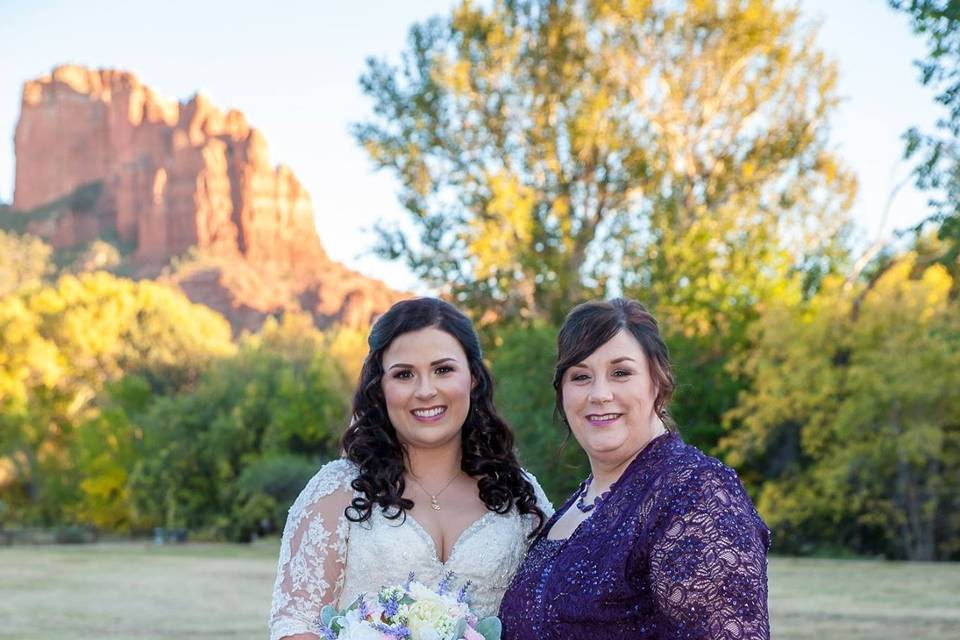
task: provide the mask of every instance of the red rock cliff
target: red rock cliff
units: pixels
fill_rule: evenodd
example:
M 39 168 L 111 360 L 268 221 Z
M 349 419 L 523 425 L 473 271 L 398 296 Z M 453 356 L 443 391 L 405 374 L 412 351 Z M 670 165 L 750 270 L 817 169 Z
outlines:
M 336 320 L 352 323 L 366 322 L 400 296 L 378 281 L 369 280 L 328 259 L 315 230 L 310 197 L 289 168 L 270 166 L 265 138 L 236 109 L 223 113 L 200 93 L 183 104 L 162 98 L 128 72 L 64 66 L 24 85 L 21 115 L 15 133 L 16 172 L 13 208 L 20 212 L 44 212 L 29 227 L 59 248 L 73 247 L 110 234 L 134 249 L 131 262 L 146 274 L 193 247 L 214 258 L 215 267 L 174 279 L 194 300 L 205 302 L 231 317 L 237 327 L 256 328 L 265 316 L 296 305 L 313 312 L 320 326 Z

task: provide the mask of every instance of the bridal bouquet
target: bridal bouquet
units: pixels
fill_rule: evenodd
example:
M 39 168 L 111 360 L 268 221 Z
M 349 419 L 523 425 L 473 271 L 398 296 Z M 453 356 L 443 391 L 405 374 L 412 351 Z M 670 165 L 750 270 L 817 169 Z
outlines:
M 403 586 L 382 588 L 376 596 L 360 595 L 355 602 L 341 612 L 328 604 L 321 612 L 318 631 L 325 640 L 500 640 L 501 624 L 497 617 L 478 619 L 470 610 L 465 601 L 468 584 L 456 594 L 449 593 L 450 573 L 442 580 L 435 592 L 415 580 L 412 574 Z

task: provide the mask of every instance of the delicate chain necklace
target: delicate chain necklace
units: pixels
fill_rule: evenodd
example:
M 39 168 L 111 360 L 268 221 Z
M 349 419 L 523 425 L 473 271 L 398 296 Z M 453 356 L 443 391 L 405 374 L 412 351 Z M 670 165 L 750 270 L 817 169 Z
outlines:
M 430 496 L 432 509 L 439 511 L 441 507 L 440 506 L 437 499 L 452 483 L 462 472 L 462 468 L 448 481 L 440 491 L 435 494 L 432 494 L 424 488 L 424 487 L 411 472 L 410 477 L 421 489 L 425 493 Z
M 578 492 L 578 497 L 576 505 L 579 510 L 584 513 L 588 513 L 603 502 L 610 494 L 609 488 L 606 492 L 596 497 L 590 504 L 585 503 L 584 500 L 588 492 L 593 479 L 592 473 L 590 474 L 586 480 L 581 484 L 581 488 Z

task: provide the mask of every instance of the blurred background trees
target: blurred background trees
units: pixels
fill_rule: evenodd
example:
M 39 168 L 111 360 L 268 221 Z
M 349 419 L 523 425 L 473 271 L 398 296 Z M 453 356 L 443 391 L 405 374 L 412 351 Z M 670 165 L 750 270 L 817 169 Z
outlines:
M 836 102 L 836 68 L 813 44 L 814 30 L 801 22 L 798 11 L 759 2 L 641 2 L 543 1 L 463 3 L 450 17 L 414 26 L 401 65 L 372 59 L 360 84 L 373 101 L 373 117 L 355 126 L 355 134 L 377 167 L 391 170 L 399 180 L 410 223 L 381 229 L 380 254 L 405 261 L 413 272 L 483 318 L 558 323 L 576 302 L 620 293 L 645 301 L 662 321 L 684 382 L 675 412 L 697 443 L 712 449 L 720 435 L 719 423 L 740 386 L 725 370 L 728 357 L 746 347 L 746 332 L 758 309 L 793 288 L 812 286 L 847 260 L 844 240 L 854 180 L 828 148 L 828 118 Z
M 400 64 L 372 59 L 360 82 L 373 110 L 353 131 L 376 165 L 396 176 L 409 219 L 381 228 L 379 253 L 405 263 L 421 280 L 474 316 L 496 380 L 496 404 L 515 429 L 521 458 L 557 503 L 588 472 L 583 454 L 554 417 L 552 380 L 556 330 L 571 306 L 588 298 L 631 295 L 648 305 L 662 323 L 680 383 L 672 410 L 686 439 L 737 468 L 773 531 L 776 550 L 793 553 L 863 553 L 924 560 L 960 557 L 960 326 L 957 218 L 958 11 L 955 1 L 891 1 L 930 43 L 919 80 L 935 89 L 948 114 L 934 131 L 907 133 L 905 151 L 932 200 L 928 221 L 870 256 L 859 256 L 847 215 L 856 181 L 828 145 L 831 114 L 836 104 L 836 68 L 814 44 L 815 30 L 792 8 L 754 0 L 678 2 L 504 0 L 461 4 L 448 15 L 414 26 Z M 117 533 L 169 526 L 212 538 L 243 540 L 278 530 L 295 495 L 321 463 L 334 457 L 365 348 L 365 329 L 336 327 L 320 332 L 296 312 L 268 322 L 258 334 L 233 337 L 224 319 L 158 284 L 104 274 L 113 257 L 101 247 L 64 262 L 38 239 L 0 231 L 0 499 L 6 524 L 88 524 Z
M 928 47 L 928 57 L 916 62 L 919 69 L 921 83 L 937 92 L 935 99 L 947 111 L 930 133 L 914 127 L 906 133 L 906 157 L 919 159 L 915 174 L 918 187 L 930 191 L 932 212 L 918 230 L 931 226 L 936 227 L 938 238 L 945 241 L 942 257 L 945 263 L 955 263 L 960 251 L 960 27 L 960 4 L 954 0 L 889 0 L 890 6 L 909 15 L 914 32 L 924 38 Z
M 372 59 L 360 83 L 373 102 L 373 117 L 355 126 L 355 135 L 378 167 L 391 170 L 399 180 L 412 225 L 381 230 L 381 254 L 405 261 L 415 274 L 466 306 L 504 318 L 520 317 L 558 322 L 576 301 L 617 292 L 640 294 L 681 330 L 697 335 L 735 330 L 758 302 L 769 299 L 791 267 L 833 257 L 853 182 L 827 148 L 827 120 L 835 101 L 836 68 L 813 46 L 811 29 L 801 24 L 797 10 L 780 10 L 759 2 L 652 2 L 532 1 L 461 4 L 451 17 L 414 26 L 400 67 Z
M 327 355 L 329 345 L 306 317 L 288 314 L 281 322 L 268 321 L 260 333 L 233 341 L 227 321 L 204 306 L 192 304 L 181 294 L 151 281 L 134 282 L 101 272 L 76 276 L 67 274 L 48 284 L 31 281 L 0 299 L 0 499 L 7 505 L 7 520 L 36 525 L 83 523 L 118 532 L 155 526 L 186 527 L 213 537 L 248 540 L 252 533 L 281 527 L 286 509 L 321 461 L 336 456 L 336 442 L 347 415 L 350 387 L 344 365 Z
M 956 282 L 942 265 L 919 266 L 916 252 L 907 252 L 869 282 L 851 282 L 832 277 L 808 300 L 781 303 L 770 308 L 754 326 L 754 349 L 736 365 L 754 382 L 726 417 L 730 432 L 721 444 L 729 459 L 755 487 L 759 487 L 758 507 L 781 538 L 779 548 L 799 551 L 817 545 L 927 561 L 956 554 L 960 453 L 960 345 L 960 307 L 956 295 Z

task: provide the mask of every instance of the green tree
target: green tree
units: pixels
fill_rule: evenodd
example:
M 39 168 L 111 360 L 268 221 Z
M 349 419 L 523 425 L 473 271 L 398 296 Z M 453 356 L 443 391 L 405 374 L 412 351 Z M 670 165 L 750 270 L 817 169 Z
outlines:
M 857 283 L 831 277 L 813 299 L 786 301 L 766 311 L 756 328 L 756 348 L 740 363 L 754 382 L 729 416 L 729 424 L 738 426 L 723 443 L 749 483 L 760 486 L 758 507 L 771 525 L 782 548 L 800 550 L 806 545 L 841 545 L 859 551 L 920 560 L 955 557 L 960 551 L 960 522 L 956 516 L 960 491 L 960 395 L 960 304 L 951 292 L 954 284 L 946 267 L 919 265 L 915 252 L 900 256 L 867 283 Z
M 182 294 L 150 282 L 132 282 L 101 272 L 78 276 L 64 275 L 53 285 L 21 289 L 0 299 L 0 459 L 13 471 L 0 488 L 0 497 L 17 510 L 21 519 L 52 523 L 62 519 L 65 505 L 80 500 L 73 449 L 79 425 L 91 430 L 111 424 L 95 420 L 100 414 L 98 398 L 108 384 L 136 371 L 149 379 L 164 380 L 177 387 L 195 380 L 212 359 L 230 355 L 235 351 L 228 322 L 206 307 L 192 304 Z
M 142 524 L 134 505 L 130 484 L 130 475 L 142 453 L 142 430 L 131 420 L 146 409 L 153 400 L 153 390 L 142 376 L 130 375 L 108 385 L 98 402 L 100 410 L 94 417 L 79 426 L 70 453 L 78 490 L 77 500 L 65 506 L 66 517 L 71 520 L 92 525 L 103 530 L 126 532 Z
M 216 363 L 189 392 L 158 398 L 135 422 L 143 430 L 143 450 L 130 476 L 135 510 L 151 525 L 188 528 L 215 537 L 248 541 L 254 533 L 281 528 L 286 511 L 296 494 L 321 463 L 338 455 L 337 443 L 349 413 L 349 386 L 341 369 L 322 348 L 323 338 L 305 316 L 289 315 L 280 323 L 270 320 L 259 334 L 244 337 L 238 356 Z
M 919 162 L 915 174 L 918 187 L 931 191 L 934 195 L 931 203 L 934 208 L 933 214 L 918 227 L 918 231 L 930 222 L 937 225 L 939 238 L 948 242 L 941 258 L 945 263 L 956 263 L 960 254 L 960 43 L 960 3 L 955 0 L 888 0 L 893 8 L 906 13 L 911 17 L 914 31 L 926 38 L 928 47 L 927 59 L 916 61 L 921 73 L 921 84 L 937 91 L 936 101 L 947 110 L 946 117 L 938 121 L 935 133 L 925 133 L 914 127 L 906 133 L 906 158 L 919 157 Z
M 558 322 L 575 301 L 622 290 L 651 304 L 680 330 L 701 335 L 740 324 L 758 302 L 770 298 L 791 268 L 831 262 L 838 250 L 828 242 L 843 226 L 853 182 L 827 149 L 827 118 L 835 103 L 835 67 L 813 46 L 814 31 L 801 24 L 798 11 L 755 0 L 660 3 L 587 0 L 497 0 L 490 5 L 462 2 L 448 19 L 436 19 L 414 26 L 400 67 L 372 59 L 360 83 L 373 102 L 373 116 L 353 129 L 378 168 L 390 169 L 401 182 L 401 199 L 414 224 L 382 228 L 381 254 L 405 260 L 415 274 L 479 313 L 492 309 L 495 317 L 526 317 Z
M 491 368 L 496 384 L 496 402 L 498 409 L 513 429 L 522 464 L 537 477 L 544 489 L 555 504 L 565 499 L 590 470 L 585 455 L 559 418 L 554 416 L 555 394 L 552 385 L 557 327 L 538 324 L 532 326 L 499 326 L 491 359 Z

